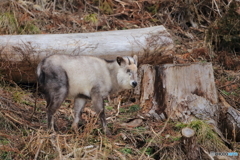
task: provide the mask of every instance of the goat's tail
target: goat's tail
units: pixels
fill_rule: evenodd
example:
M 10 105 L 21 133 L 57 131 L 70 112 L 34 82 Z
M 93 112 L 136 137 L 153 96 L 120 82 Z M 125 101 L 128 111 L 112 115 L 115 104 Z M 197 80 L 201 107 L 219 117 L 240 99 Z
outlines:
M 37 75 L 37 81 L 40 87 L 43 83 L 44 84 L 45 79 L 45 75 L 43 70 L 42 69 L 43 62 L 40 62 L 37 67 L 37 73 L 36 71 Z

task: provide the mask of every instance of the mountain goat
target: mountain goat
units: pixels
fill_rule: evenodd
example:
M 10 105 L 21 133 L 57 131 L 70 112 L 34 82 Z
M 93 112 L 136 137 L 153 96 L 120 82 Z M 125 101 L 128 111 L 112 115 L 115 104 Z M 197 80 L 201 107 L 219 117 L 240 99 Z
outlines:
M 137 56 L 129 57 L 118 57 L 114 60 L 111 61 L 89 56 L 81 56 L 59 55 L 52 55 L 42 60 L 38 65 L 37 70 L 37 74 L 39 86 L 47 102 L 47 110 L 48 128 L 54 130 L 54 122 L 52 117 L 57 110 L 65 99 L 67 97 L 74 98 L 74 120 L 72 124 L 73 129 L 77 130 L 78 126 L 78 122 L 82 120 L 81 118 L 81 114 L 87 99 L 91 99 L 94 109 L 99 117 L 103 127 L 103 129 L 106 134 L 111 134 L 107 127 L 103 103 L 103 98 L 107 97 L 110 93 L 116 93 L 119 91 L 126 89 L 131 89 L 137 86 Z

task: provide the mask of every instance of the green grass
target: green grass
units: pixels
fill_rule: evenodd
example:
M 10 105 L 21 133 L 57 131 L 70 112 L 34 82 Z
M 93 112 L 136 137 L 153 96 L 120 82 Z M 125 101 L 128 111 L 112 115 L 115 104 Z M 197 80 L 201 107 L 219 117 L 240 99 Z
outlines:
M 0 16 L 0 33 L 2 32 L 6 34 L 16 34 L 18 29 L 18 24 L 17 20 L 13 14 L 9 12 L 5 12 L 7 13 L 1 13 Z
M 37 34 L 41 33 L 40 29 L 33 23 L 36 21 L 30 20 L 26 21 L 22 21 L 18 20 L 17 16 L 10 12 L 6 12 L 4 13 L 0 13 L 0 34 Z
M 0 150 L 0 159 L 3 160 L 11 160 L 12 154 L 12 152 L 4 151 L 5 150 Z M 2 138 L 0 136 L 0 146 L 4 145 L 2 146 L 10 144 L 10 141 L 8 139 Z
M 10 141 L 4 138 L 2 140 L 0 137 L 0 144 L 2 145 L 6 145 L 10 143 Z
M 0 149 L 0 159 L 3 160 L 12 160 L 12 157 L 13 153 L 11 152 L 5 151 L 1 151 Z
M 140 126 L 135 128 L 139 131 L 146 131 L 146 127 L 145 127 Z
M 179 131 L 185 127 L 187 127 L 187 124 L 179 122 L 178 121 L 175 125 L 176 130 Z
M 172 136 L 170 137 L 171 141 L 172 142 L 173 142 L 181 140 L 181 137 L 179 136 Z
M 95 13 L 91 14 L 89 14 L 84 17 L 84 19 L 86 22 L 97 23 L 98 21 L 98 15 Z
M 148 147 L 145 152 L 146 154 L 150 156 L 155 152 L 154 148 L 150 147 Z
M 179 131 L 185 127 L 188 127 L 193 129 L 196 133 L 196 135 L 198 143 L 199 144 L 206 147 L 206 148 L 214 150 L 215 149 L 220 149 L 225 147 L 223 142 L 219 136 L 214 132 L 212 128 L 209 124 L 202 120 L 194 120 L 187 124 L 186 123 L 182 123 L 180 122 L 176 123 L 174 127 L 175 127 L 176 131 Z M 179 139 L 179 137 L 171 137 L 173 141 L 178 141 Z
M 227 96 L 229 96 L 231 93 L 224 90 L 220 90 L 222 94 L 223 94 Z
M 141 109 L 140 106 L 136 104 L 137 105 L 133 105 L 127 108 L 121 108 L 119 109 L 120 113 L 131 113 L 139 111 Z
M 133 152 L 131 148 L 124 148 L 120 149 L 120 153 L 121 152 L 124 154 L 132 154 Z
M 210 125 L 205 122 L 206 121 L 200 120 L 195 120 L 188 124 L 188 128 L 189 127 L 195 130 L 198 142 L 200 144 L 203 146 L 204 146 L 210 150 L 217 150 L 226 148 L 226 147 L 221 139 L 213 130 L 210 126 Z
M 106 110 L 109 110 L 110 111 L 114 109 L 112 106 L 105 106 Z

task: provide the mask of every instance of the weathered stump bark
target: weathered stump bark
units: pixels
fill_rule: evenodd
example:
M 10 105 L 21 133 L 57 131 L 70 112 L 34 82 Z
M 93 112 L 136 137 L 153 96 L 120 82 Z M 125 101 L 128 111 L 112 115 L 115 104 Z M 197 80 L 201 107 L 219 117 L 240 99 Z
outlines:
M 184 128 L 183 128 L 181 132 L 182 136 L 182 145 L 183 151 L 184 151 L 186 155 L 189 160 L 198 160 L 200 155 L 200 149 L 198 145 L 197 146 L 197 141 L 195 135 L 195 131 L 193 129 L 186 127 Z
M 213 71 L 211 63 L 195 63 L 191 64 L 167 64 L 155 66 L 145 65 L 140 66 L 139 71 L 139 81 L 140 85 L 136 88 L 135 93 L 140 95 L 140 104 L 144 113 L 154 117 L 158 120 L 163 120 L 169 117 L 173 120 L 184 122 L 188 122 L 196 118 L 210 122 L 214 126 L 213 128 L 224 141 L 228 143 L 221 132 L 228 133 L 227 136 L 236 141 L 240 141 L 240 112 L 230 106 L 219 103 L 217 91 L 215 85 Z M 219 125 L 222 130 L 219 130 Z
M 28 69 L 24 70 L 29 67 L 28 62 L 31 62 L 31 66 L 36 67 L 36 64 L 42 59 L 48 55 L 55 54 L 89 55 L 107 59 L 113 59 L 119 56 L 123 56 L 136 54 L 140 57 L 146 52 L 150 55 L 153 53 L 159 53 L 164 54 L 173 48 L 173 41 L 166 29 L 162 26 L 155 26 L 146 28 L 115 31 L 88 33 L 66 34 L 53 34 L 31 35 L 4 35 L 0 36 L 0 71 L 9 78 L 19 82 L 35 82 L 35 73 Z
M 165 118 L 170 116 L 174 120 L 180 120 L 184 121 L 191 118 L 191 113 L 200 116 L 204 116 L 203 112 L 206 112 L 208 116 L 214 117 L 217 109 L 215 105 L 218 101 L 218 98 L 214 81 L 213 71 L 211 63 L 196 63 L 194 64 L 183 64 L 178 65 L 172 64 L 167 64 L 158 66 L 144 65 L 140 67 L 140 74 L 139 81 L 141 84 L 141 88 L 136 89 L 136 93 L 141 93 L 141 106 L 144 108 L 145 112 L 148 112 L 154 116 L 155 118 L 160 119 L 165 116 Z M 202 117 L 205 118 L 210 118 L 208 117 Z
M 220 94 L 220 99 L 221 103 L 220 108 L 221 110 L 219 122 L 219 126 L 223 133 L 224 137 L 228 137 L 227 138 L 232 140 L 233 141 L 240 142 L 240 112 L 229 105 L 221 95 Z
M 162 104 L 160 108 L 165 111 L 168 116 L 171 116 L 172 119 L 185 121 L 191 118 L 192 112 L 196 116 L 205 116 L 204 113 L 207 114 L 208 117 L 202 117 L 202 119 L 209 118 L 210 115 L 212 119 L 217 110 L 215 106 L 210 104 L 217 104 L 218 100 L 218 96 L 216 90 L 214 79 L 213 71 L 211 63 L 195 63 L 197 64 L 183 65 L 164 65 L 158 68 L 157 69 L 158 74 L 156 74 L 161 81 L 155 81 L 156 85 L 154 86 L 163 86 L 163 92 L 161 93 L 155 94 L 156 98 L 158 97 L 162 97 Z

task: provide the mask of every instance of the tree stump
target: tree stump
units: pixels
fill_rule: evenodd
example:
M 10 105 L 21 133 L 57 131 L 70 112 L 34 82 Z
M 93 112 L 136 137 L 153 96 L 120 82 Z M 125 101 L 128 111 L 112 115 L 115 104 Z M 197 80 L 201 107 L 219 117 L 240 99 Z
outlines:
M 169 117 L 174 121 L 188 122 L 196 118 L 210 122 L 213 126 L 213 128 L 224 141 L 228 143 L 221 132 L 226 133 L 227 137 L 235 141 L 240 141 L 240 112 L 224 102 L 220 95 L 221 104 L 219 103 L 217 91 L 215 85 L 212 64 L 210 63 L 195 63 L 191 64 L 166 64 L 154 66 L 150 65 L 143 65 L 139 67 L 139 84 L 135 90 L 135 94 L 140 94 L 140 104 L 143 113 L 153 117 L 158 120 L 163 120 Z
M 199 159 L 200 153 L 199 146 L 197 144 L 195 135 L 195 131 L 193 129 L 186 127 L 181 130 L 182 138 L 182 145 L 183 151 L 184 151 L 186 155 L 189 160 L 195 160 Z
M 141 83 L 140 88 L 138 87 L 135 91 L 135 93 L 139 93 L 141 98 L 140 102 L 144 112 L 147 112 L 153 116 L 157 119 L 168 118 L 170 115 L 172 120 L 180 120 L 185 121 L 191 119 L 191 114 L 194 113 L 194 116 L 198 116 L 203 119 L 206 119 L 215 117 L 217 113 L 217 109 L 218 97 L 215 85 L 213 71 L 211 63 L 194 63 L 192 64 L 167 64 L 156 66 L 144 65 L 139 68 L 139 83 Z M 202 113 L 208 113 L 205 115 Z

